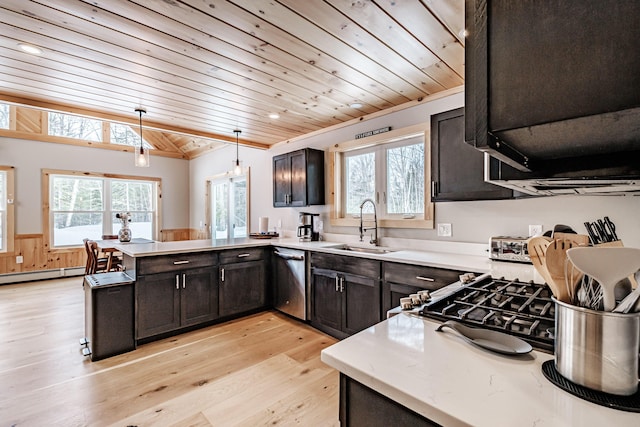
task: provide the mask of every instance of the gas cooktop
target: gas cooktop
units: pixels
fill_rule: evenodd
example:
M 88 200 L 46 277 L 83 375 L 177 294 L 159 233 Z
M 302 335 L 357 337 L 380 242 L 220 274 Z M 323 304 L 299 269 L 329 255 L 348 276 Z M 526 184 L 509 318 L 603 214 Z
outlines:
M 495 279 L 490 276 L 483 276 L 478 279 L 458 288 L 451 293 L 436 297 L 419 311 L 420 315 L 439 320 L 455 320 L 470 326 L 495 330 L 516 336 L 526 341 L 535 348 L 553 354 L 554 347 L 555 305 L 551 298 L 552 294 L 547 285 L 515 280 Z

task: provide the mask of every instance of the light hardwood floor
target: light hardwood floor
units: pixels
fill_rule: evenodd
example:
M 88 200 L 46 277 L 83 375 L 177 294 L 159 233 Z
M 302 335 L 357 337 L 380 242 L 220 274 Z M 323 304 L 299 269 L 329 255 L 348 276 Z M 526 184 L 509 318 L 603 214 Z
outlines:
M 320 351 L 337 340 L 275 311 L 269 311 L 140 346 L 135 351 L 94 362 L 82 356 L 78 339 L 84 335 L 84 323 L 82 277 L 0 286 L 0 426 L 252 426 L 265 425 L 338 426 L 338 372 L 320 362 Z

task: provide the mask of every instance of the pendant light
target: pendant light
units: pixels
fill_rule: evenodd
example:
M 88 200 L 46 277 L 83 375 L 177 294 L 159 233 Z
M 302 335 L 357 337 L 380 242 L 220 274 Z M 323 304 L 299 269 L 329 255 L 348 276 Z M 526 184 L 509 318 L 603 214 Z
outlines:
M 242 174 L 242 170 L 241 163 L 239 159 L 239 142 L 238 138 L 241 131 L 242 130 L 236 129 L 233 131 L 236 135 L 236 160 L 232 162 L 234 166 L 233 171 L 233 173 L 237 176 L 241 175 Z
M 135 167 L 149 167 L 149 149 L 145 149 L 143 145 L 142 117 L 142 113 L 146 114 L 146 110 L 141 107 L 135 109 L 135 111 L 139 113 L 139 120 L 140 146 L 135 148 L 134 147 L 135 163 Z

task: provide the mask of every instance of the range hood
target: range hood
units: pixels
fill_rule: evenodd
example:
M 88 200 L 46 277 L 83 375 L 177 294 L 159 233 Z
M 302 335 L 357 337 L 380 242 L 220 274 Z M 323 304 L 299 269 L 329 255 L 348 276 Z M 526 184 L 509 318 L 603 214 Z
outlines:
M 485 181 L 497 185 L 504 187 L 529 196 L 581 195 L 613 195 L 640 196 L 640 174 L 630 173 L 626 175 L 618 175 L 610 168 L 606 168 L 595 171 L 591 169 L 591 174 L 587 174 L 586 171 L 570 171 L 551 173 L 549 175 L 523 172 L 512 167 L 494 158 L 489 154 L 485 152 Z M 593 172 L 600 172 L 594 176 Z
M 465 0 L 466 25 L 469 35 L 465 47 L 465 142 L 495 158 L 485 170 L 486 181 L 532 195 L 581 194 L 632 194 L 640 191 L 640 57 L 640 40 L 635 31 L 640 4 L 637 0 L 569 0 L 546 2 L 531 0 Z

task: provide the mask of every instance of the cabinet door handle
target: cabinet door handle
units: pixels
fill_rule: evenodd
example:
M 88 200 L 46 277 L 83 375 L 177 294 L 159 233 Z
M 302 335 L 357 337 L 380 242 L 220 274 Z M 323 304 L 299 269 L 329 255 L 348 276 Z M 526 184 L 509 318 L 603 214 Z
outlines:
M 342 293 L 344 290 L 344 277 L 341 277 L 340 280 L 340 292 Z
M 176 274 L 176 289 L 179 289 L 179 276 L 180 275 Z
M 431 195 L 434 196 L 437 194 L 437 183 L 436 181 L 432 181 L 431 184 Z
M 238 258 L 242 258 L 251 256 L 251 254 L 249 253 L 243 253 L 245 254 L 240 254 L 239 253 Z
M 225 269 L 223 268 L 221 268 L 221 281 L 224 282 L 225 280 Z
M 186 285 L 186 275 L 184 272 L 182 275 L 182 288 L 185 289 Z
M 419 280 L 431 282 L 433 282 L 436 280 L 434 279 L 429 277 L 417 276 L 416 275 L 416 279 Z
M 335 278 L 335 291 L 338 292 L 339 290 L 339 278 L 337 275 Z
M 181 261 L 174 261 L 173 264 L 176 265 L 188 264 L 191 261 L 187 260 L 183 260 Z

